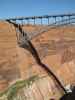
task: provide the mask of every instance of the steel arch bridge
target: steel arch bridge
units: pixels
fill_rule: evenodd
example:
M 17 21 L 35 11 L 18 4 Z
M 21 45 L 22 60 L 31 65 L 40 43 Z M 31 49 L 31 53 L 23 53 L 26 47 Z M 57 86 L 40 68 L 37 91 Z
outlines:
M 0 20 L 3 21 L 10 21 L 15 23 L 19 25 L 23 25 L 21 26 L 26 25 L 37 25 L 46 26 L 46 27 L 41 29 L 40 31 L 36 30 L 35 32 L 27 32 L 27 34 L 30 40 L 31 40 L 38 35 L 43 34 L 45 32 L 49 31 L 50 29 L 62 26 L 67 25 L 75 25 L 75 13 L 70 13 L 72 14 L 67 14 L 53 15 L 49 15 L 39 16 L 25 17 L 18 17 L 3 19 Z M 39 20 L 39 22 L 36 21 Z M 24 30 L 25 32 L 27 31 L 25 30 Z M 46 20 L 45 22 L 43 21 Z
M 64 23 L 65 22 L 65 25 L 67 23 L 71 24 L 71 23 L 75 23 L 75 13 L 71 13 L 71 14 L 58 14 L 58 15 L 43 15 L 43 16 L 31 16 L 31 17 L 14 17 L 14 18 L 8 18 L 4 20 L 12 20 L 12 21 L 15 21 L 22 24 L 33 24 L 34 25 L 40 24 L 40 25 L 52 25 L 52 24 L 60 24 L 60 23 Z M 45 22 L 44 22 L 45 19 Z M 37 21 L 37 20 L 39 20 Z M 39 21 L 39 22 L 38 22 Z

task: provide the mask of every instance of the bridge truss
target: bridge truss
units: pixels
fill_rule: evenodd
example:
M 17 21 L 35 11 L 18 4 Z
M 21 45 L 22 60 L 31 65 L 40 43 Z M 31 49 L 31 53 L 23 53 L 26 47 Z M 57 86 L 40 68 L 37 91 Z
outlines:
M 62 22 L 68 23 L 66 22 L 70 23 L 68 24 L 75 23 L 75 13 L 70 13 L 72 14 L 65 14 L 51 15 L 38 16 L 26 17 L 18 17 L 3 19 L 6 20 L 10 20 L 18 22 L 16 23 L 25 24 L 31 24 L 35 25 L 40 24 L 41 25 L 45 25 L 58 24 L 56 23 L 60 24 L 60 22 L 64 23 Z

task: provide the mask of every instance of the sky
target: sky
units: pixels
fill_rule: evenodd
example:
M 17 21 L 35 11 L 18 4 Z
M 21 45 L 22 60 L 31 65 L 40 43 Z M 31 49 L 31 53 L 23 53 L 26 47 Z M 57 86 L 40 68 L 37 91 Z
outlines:
M 75 0 L 0 0 L 0 18 L 17 17 L 15 16 L 31 16 L 46 15 L 57 14 L 70 13 L 74 13 L 75 11 Z

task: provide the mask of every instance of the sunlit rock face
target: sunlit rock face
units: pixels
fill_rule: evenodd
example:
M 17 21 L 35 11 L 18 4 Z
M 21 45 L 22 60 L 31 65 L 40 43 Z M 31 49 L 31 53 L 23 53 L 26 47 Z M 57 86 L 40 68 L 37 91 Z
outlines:
M 5 79 L 3 80 L 8 80 L 6 81 L 10 82 L 18 78 L 19 78 L 20 74 L 19 73 L 18 62 L 18 58 L 17 47 L 16 34 L 14 28 L 12 26 L 5 22 L 0 22 L 0 75 Z
M 38 36 L 33 37 L 31 41 L 34 46 L 36 49 L 42 62 L 48 66 L 57 76 L 64 86 L 68 85 L 66 84 L 71 84 L 75 85 L 75 70 L 74 72 L 75 66 L 75 40 L 75 27 L 73 26 L 64 26 L 66 27 L 61 27 L 54 29 L 49 29 L 51 30 L 42 34 L 36 35 Z M 17 41 L 15 29 L 13 26 L 8 24 L 9 23 L 4 22 L 0 22 L 0 76 L 2 77 L 1 81 L 5 84 L 4 79 L 6 82 L 6 87 L 12 82 L 20 78 L 24 79 L 37 74 L 38 75 L 47 74 L 36 62 L 34 58 L 29 51 L 23 49 L 18 46 Z M 25 31 L 29 34 L 31 34 L 33 32 L 32 37 L 38 30 L 38 32 L 42 29 L 46 27 L 44 26 L 40 26 L 27 25 L 23 26 L 24 31 Z M 5 86 L 2 86 L 2 88 L 5 88 Z M 31 33 L 29 33 L 30 31 Z M 2 82 L 1 84 L 3 84 Z

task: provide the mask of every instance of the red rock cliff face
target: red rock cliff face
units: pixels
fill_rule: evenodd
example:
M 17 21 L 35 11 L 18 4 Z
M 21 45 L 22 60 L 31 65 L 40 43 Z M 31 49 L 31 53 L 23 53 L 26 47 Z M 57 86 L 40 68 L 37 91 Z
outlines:
M 54 29 L 49 30 L 51 31 L 46 32 L 43 34 L 39 35 L 31 40 L 36 49 L 37 50 L 40 57 L 43 63 L 44 63 L 54 72 L 64 85 L 71 84 L 75 84 L 75 77 L 74 79 L 75 73 L 75 46 L 74 48 L 75 40 L 75 27 L 69 26 L 65 27 L 61 27 Z M 14 27 L 5 22 L 0 22 L 0 76 L 4 79 L 8 81 L 8 83 L 15 80 L 15 79 L 22 78 L 24 79 L 31 76 L 32 75 L 37 74 L 41 75 L 46 73 L 41 67 L 37 65 L 35 60 L 32 56 L 28 51 L 21 48 L 17 45 L 16 34 Z M 30 26 L 25 26 L 23 27 L 25 31 L 31 32 L 39 30 L 43 27 L 41 26 L 36 26 L 28 25 Z
M 14 29 L 12 26 L 5 22 L 0 22 L 0 76 L 2 77 L 6 80 L 11 81 L 19 77 L 18 60 L 17 46 L 16 35 Z
M 34 38 L 33 37 L 32 42 L 34 46 L 38 52 L 39 55 L 43 63 L 44 63 L 54 72 L 64 85 L 71 84 L 75 84 L 75 77 L 74 79 L 75 73 L 75 48 L 74 44 L 75 46 L 75 26 L 65 26 L 61 27 L 58 27 L 54 29 L 50 29 L 49 31 L 42 34 L 38 35 Z M 23 28 L 27 31 L 38 31 L 43 27 L 39 26 L 26 26 Z M 37 71 L 36 68 L 36 64 L 35 61 L 33 65 L 32 63 L 32 68 L 33 68 L 32 72 L 33 74 L 33 70 L 35 73 L 37 72 L 38 73 L 44 73 L 44 71 L 39 67 L 41 66 L 37 66 Z M 23 67 L 22 65 L 21 69 L 22 67 L 24 68 L 26 67 Z M 43 28 L 45 28 L 44 25 Z M 24 76 L 23 74 L 22 76 Z M 39 70 L 41 71 L 38 71 Z

